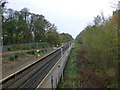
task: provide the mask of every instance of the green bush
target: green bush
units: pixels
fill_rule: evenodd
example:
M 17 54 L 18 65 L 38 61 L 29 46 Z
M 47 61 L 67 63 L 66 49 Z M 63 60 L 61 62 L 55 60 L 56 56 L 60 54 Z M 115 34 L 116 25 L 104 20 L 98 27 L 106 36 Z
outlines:
M 16 59 L 14 55 L 11 55 L 9 58 L 10 61 L 15 61 L 15 59 Z
M 17 52 L 14 56 L 16 60 L 18 58 L 20 54 L 18 53 Z
M 11 48 L 7 48 L 8 51 L 12 51 L 12 49 Z
M 27 54 L 30 54 L 35 55 L 35 51 L 28 51 Z
M 10 56 L 9 59 L 10 61 L 14 61 L 17 60 L 18 57 L 24 55 L 26 53 L 15 53 L 15 54 Z

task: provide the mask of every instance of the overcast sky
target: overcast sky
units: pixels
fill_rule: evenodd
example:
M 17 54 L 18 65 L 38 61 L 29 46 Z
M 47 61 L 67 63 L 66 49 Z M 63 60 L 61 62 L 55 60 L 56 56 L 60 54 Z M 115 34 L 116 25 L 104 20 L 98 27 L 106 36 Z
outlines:
M 54 23 L 57 27 L 59 33 L 61 33 L 63 32 L 71 34 L 74 38 L 89 24 L 92 23 L 93 19 L 93 17 L 95 17 L 99 14 L 100 16 L 100 12 L 103 11 L 106 18 L 112 15 L 112 11 L 115 9 L 111 7 L 115 2 L 115 0 L 7 0 L 8 2 L 7 7 L 16 10 L 20 10 L 25 7 L 29 8 L 29 9 L 31 13 L 40 14 L 44 15 L 46 19 L 52 23 Z

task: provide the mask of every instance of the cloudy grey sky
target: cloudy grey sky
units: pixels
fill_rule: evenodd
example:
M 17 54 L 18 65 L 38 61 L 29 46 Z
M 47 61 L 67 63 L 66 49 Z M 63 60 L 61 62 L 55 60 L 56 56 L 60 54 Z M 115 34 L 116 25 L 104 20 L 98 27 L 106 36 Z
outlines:
M 29 8 L 30 12 L 38 14 L 40 14 L 44 15 L 46 19 L 52 23 L 54 23 L 57 27 L 59 33 L 61 33 L 63 32 L 71 34 L 74 38 L 89 24 L 92 23 L 93 19 L 93 17 L 95 17 L 99 14 L 100 16 L 100 12 L 103 11 L 106 18 L 112 15 L 112 11 L 115 9 L 111 7 L 116 1 L 114 0 L 7 0 L 8 2 L 7 7 L 16 10 L 20 10 L 25 7 Z

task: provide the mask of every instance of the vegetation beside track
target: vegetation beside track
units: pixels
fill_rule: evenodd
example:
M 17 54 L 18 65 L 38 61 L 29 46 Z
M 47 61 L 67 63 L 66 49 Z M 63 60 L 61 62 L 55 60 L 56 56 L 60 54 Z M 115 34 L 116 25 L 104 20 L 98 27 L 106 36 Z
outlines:
M 96 66 L 94 62 L 90 61 L 86 56 L 87 55 L 86 51 L 81 47 L 83 46 L 79 44 L 75 44 L 73 49 L 72 50 L 70 57 L 68 60 L 67 64 L 64 71 L 64 75 L 63 80 L 62 78 L 58 86 L 58 90 L 60 88 L 114 88 L 112 87 L 116 88 L 116 82 L 115 84 L 111 84 L 110 86 L 109 82 L 109 79 L 102 74 L 105 74 L 103 69 L 102 71 L 99 70 L 99 66 Z
M 76 65 L 77 57 L 76 59 L 77 48 L 73 48 L 71 52 L 71 54 L 68 60 L 66 67 L 65 67 L 63 80 L 61 80 L 60 85 L 59 83 L 58 88 L 76 88 L 76 82 L 78 78 L 79 74 L 77 71 L 78 71 L 77 68 L 77 63 Z

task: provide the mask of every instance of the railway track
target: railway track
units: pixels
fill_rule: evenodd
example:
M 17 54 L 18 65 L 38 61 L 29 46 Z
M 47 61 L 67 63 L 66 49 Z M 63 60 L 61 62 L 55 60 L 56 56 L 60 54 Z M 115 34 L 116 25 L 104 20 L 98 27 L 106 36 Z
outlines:
M 61 53 L 65 54 L 63 53 L 68 49 L 70 42 L 60 47 L 54 51 L 40 59 L 27 66 L 20 70 L 1 80 L 0 83 L 2 86 L 2 88 L 3 90 L 7 88 L 19 88 L 17 89 L 22 88 L 36 88 L 38 85 L 42 80 L 45 76 L 51 69 L 61 57 Z

